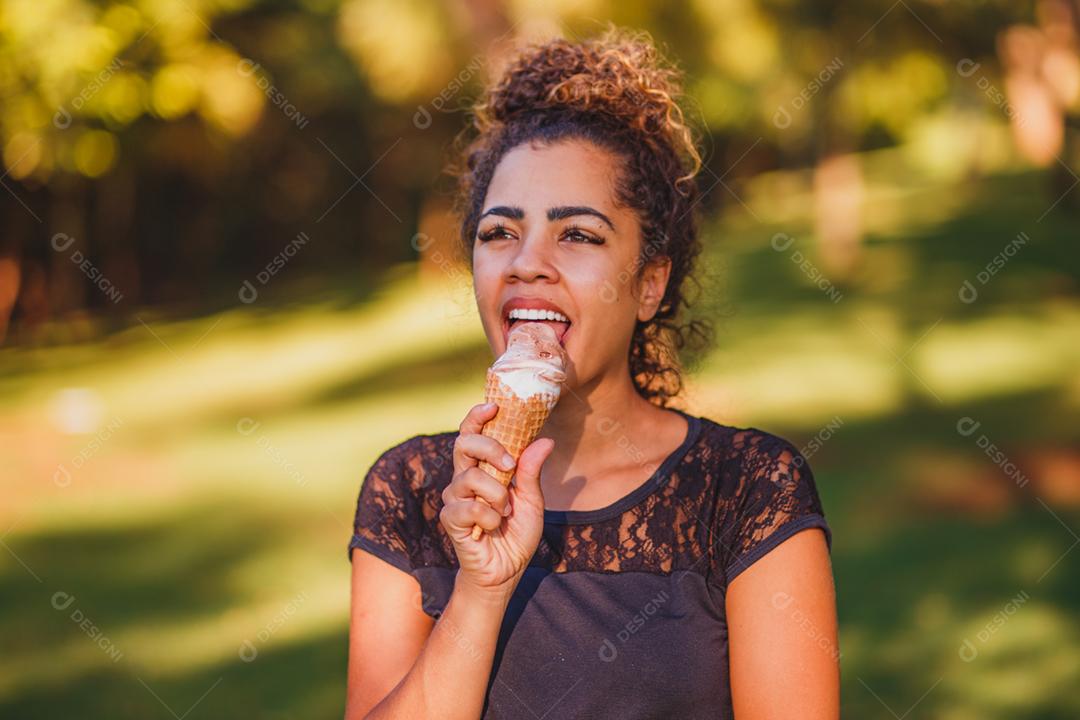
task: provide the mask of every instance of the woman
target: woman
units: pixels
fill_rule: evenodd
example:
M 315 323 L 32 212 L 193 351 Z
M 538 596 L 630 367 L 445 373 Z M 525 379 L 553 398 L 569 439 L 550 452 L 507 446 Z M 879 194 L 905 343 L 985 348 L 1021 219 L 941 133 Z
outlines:
M 350 551 L 353 567 L 347 718 L 575 718 L 837 718 L 839 674 L 829 531 L 806 459 L 789 442 L 761 430 L 734 428 L 669 407 L 681 386 L 674 349 L 699 326 L 676 324 L 685 284 L 699 250 L 693 213 L 700 161 L 675 100 L 677 74 L 662 65 L 647 38 L 611 30 L 601 39 L 577 43 L 555 40 L 523 50 L 475 109 L 475 131 L 460 170 L 462 233 L 482 323 L 494 356 L 503 353 L 509 328 L 523 309 L 547 309 L 570 359 L 563 395 L 537 440 L 519 457 L 510 489 L 479 468 L 481 459 L 509 469 L 514 464 L 497 442 L 479 433 L 496 408 L 475 405 L 455 432 L 416 436 L 386 451 L 371 468 L 361 488 Z M 486 531 L 475 541 L 469 536 L 475 523 Z

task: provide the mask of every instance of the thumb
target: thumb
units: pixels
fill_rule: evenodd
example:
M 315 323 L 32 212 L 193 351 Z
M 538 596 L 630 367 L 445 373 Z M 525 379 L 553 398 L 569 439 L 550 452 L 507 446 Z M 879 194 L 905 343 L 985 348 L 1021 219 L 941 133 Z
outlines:
M 516 466 L 515 479 L 517 491 L 538 499 L 542 508 L 543 505 L 543 495 L 540 485 L 541 467 L 554 448 L 555 440 L 548 438 L 540 438 L 529 445 L 522 453 Z

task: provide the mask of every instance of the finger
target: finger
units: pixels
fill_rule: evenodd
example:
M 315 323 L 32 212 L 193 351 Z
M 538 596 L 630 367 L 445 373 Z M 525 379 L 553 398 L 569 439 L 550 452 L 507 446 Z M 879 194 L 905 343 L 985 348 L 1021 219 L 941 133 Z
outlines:
M 498 406 L 494 403 L 484 403 L 473 406 L 470 410 L 459 426 L 459 434 L 471 434 L 480 433 L 485 423 L 494 417 L 497 413 Z
M 472 540 L 477 541 L 483 533 L 484 529 L 479 525 L 474 525 L 471 532 L 470 536 Z M 508 506 L 502 513 L 504 517 L 508 514 L 509 508 Z M 482 498 L 477 498 L 477 502 L 486 503 Z
M 503 513 L 508 506 L 509 498 L 509 489 L 488 473 L 477 467 L 467 469 L 455 478 L 447 487 L 443 494 L 444 504 L 462 500 L 469 500 L 479 496 L 498 512 Z
M 517 493 L 536 498 L 542 507 L 543 501 L 543 495 L 540 484 L 541 467 L 553 450 L 555 441 L 549 438 L 540 438 L 529 445 L 522 453 L 518 461 L 515 477 L 515 486 Z
M 500 443 L 493 438 L 478 434 L 459 435 L 455 443 L 455 474 L 463 472 L 470 467 L 475 467 L 481 461 L 485 461 L 498 468 L 509 470 L 514 467 L 514 460 Z
M 485 530 L 494 530 L 499 528 L 504 518 L 492 508 L 476 500 L 464 500 L 446 504 L 440 512 L 440 521 L 449 534 L 461 538 L 471 534 L 474 525 L 478 525 Z
M 472 407 L 459 426 L 459 432 L 453 448 L 453 462 L 455 474 L 467 467 L 479 464 L 476 460 L 469 457 L 460 446 L 460 441 L 464 438 L 479 434 L 485 423 L 497 414 L 498 408 L 495 403 L 483 403 Z

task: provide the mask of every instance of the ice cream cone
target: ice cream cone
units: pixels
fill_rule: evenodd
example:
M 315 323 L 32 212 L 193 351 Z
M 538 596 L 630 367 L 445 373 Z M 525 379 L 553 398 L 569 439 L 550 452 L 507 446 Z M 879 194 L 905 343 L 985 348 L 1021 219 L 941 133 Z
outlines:
M 495 403 L 499 408 L 498 414 L 483 427 L 482 434 L 495 439 L 517 460 L 526 447 L 535 440 L 544 423 L 558 400 L 558 396 L 550 393 L 540 393 L 525 399 L 517 397 L 510 388 L 503 383 L 498 374 L 488 370 L 485 401 Z M 479 467 L 494 476 L 504 485 L 510 484 L 513 471 L 505 471 L 482 461 Z
M 512 331 L 507 352 L 486 372 L 485 401 L 495 403 L 499 409 L 495 417 L 483 426 L 481 433 L 498 441 L 517 462 L 524 450 L 534 441 L 560 397 L 560 386 L 566 377 L 562 369 L 565 359 L 565 354 L 551 328 L 539 323 L 526 323 Z M 509 486 L 514 470 L 506 471 L 481 460 L 479 467 L 493 476 L 505 486 Z M 473 527 L 472 538 L 477 541 L 484 530 L 478 525 Z

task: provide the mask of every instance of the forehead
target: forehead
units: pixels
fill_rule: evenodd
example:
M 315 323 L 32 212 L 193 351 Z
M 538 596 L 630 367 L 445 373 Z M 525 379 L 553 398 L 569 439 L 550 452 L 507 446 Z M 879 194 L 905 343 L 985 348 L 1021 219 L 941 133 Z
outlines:
M 619 208 L 615 196 L 615 186 L 618 176 L 618 160 L 614 154 L 591 143 L 578 140 L 564 140 L 553 144 L 527 143 L 518 146 L 506 153 L 497 167 L 488 190 L 485 207 L 501 204 L 511 204 L 526 208 L 544 208 L 562 205 L 588 205 L 606 211 L 617 212 Z

